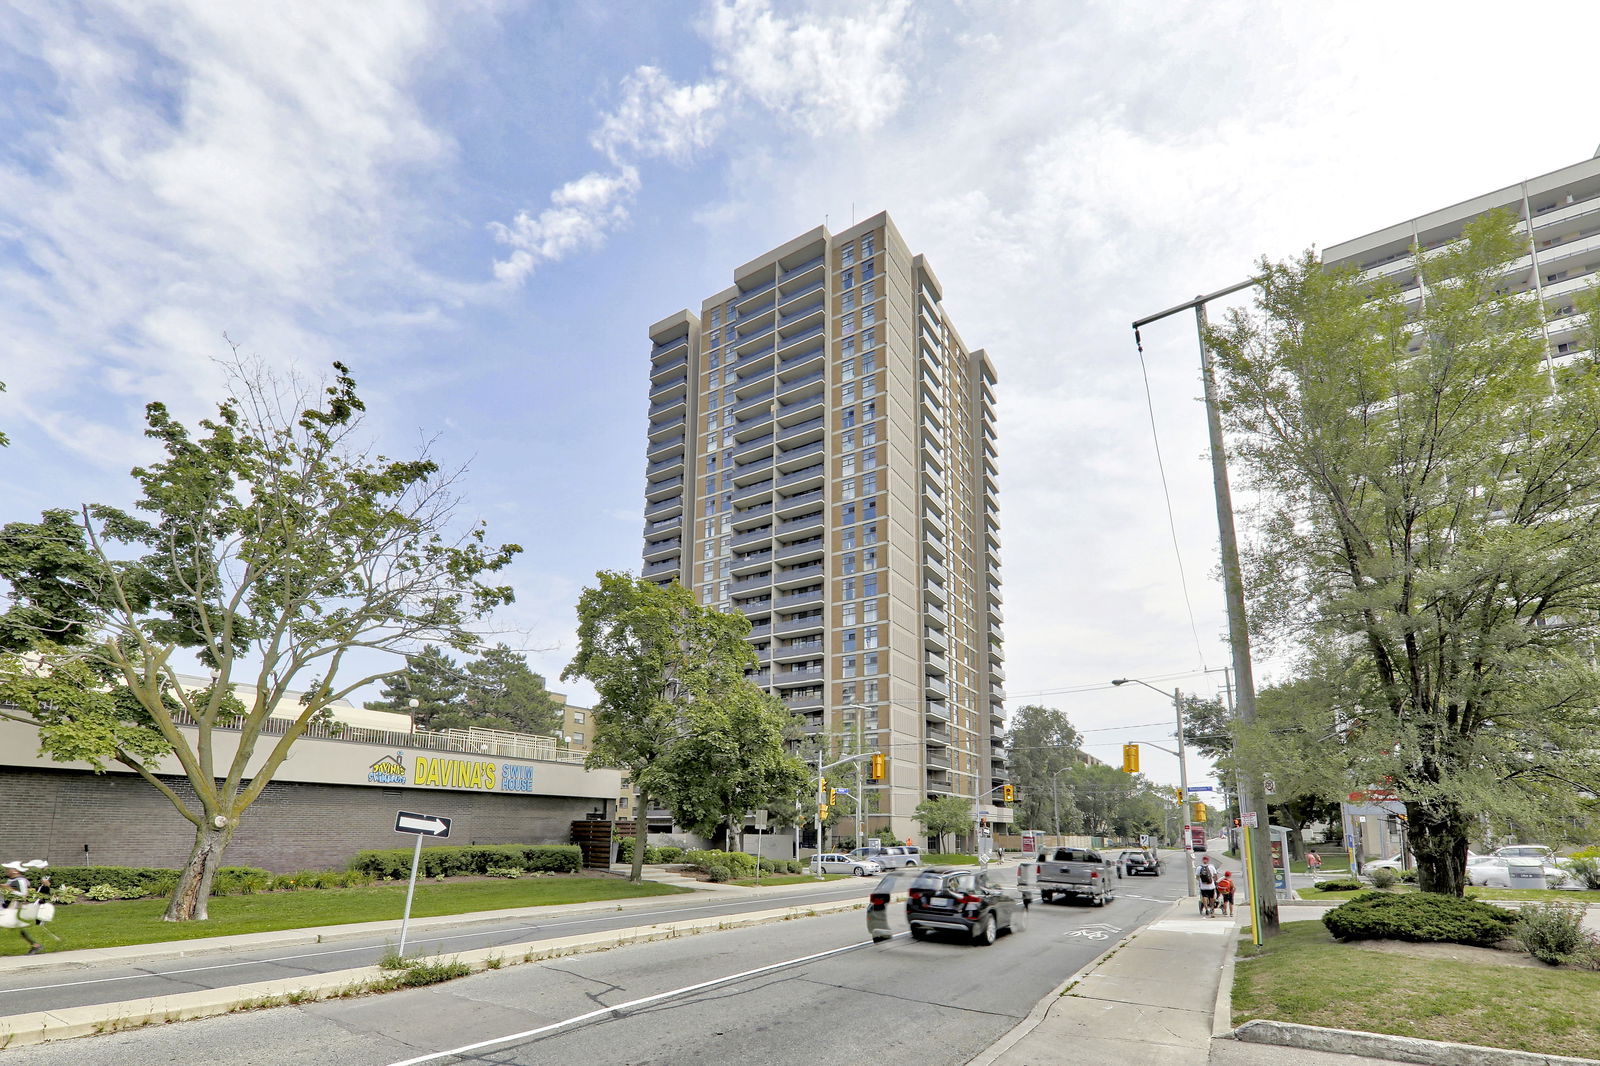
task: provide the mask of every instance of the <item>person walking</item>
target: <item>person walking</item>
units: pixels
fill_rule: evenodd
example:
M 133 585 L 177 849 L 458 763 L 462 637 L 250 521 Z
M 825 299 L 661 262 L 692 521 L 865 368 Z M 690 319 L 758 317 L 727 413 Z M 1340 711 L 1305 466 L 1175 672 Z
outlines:
M 21 918 L 23 904 L 30 901 L 33 886 L 27 875 L 29 864 L 21 861 L 12 861 L 0 865 L 4 869 L 6 877 L 3 887 L 4 900 L 0 902 L 0 908 L 14 915 L 19 924 L 17 929 L 30 946 L 27 955 L 34 955 L 43 952 L 43 946 L 33 935 L 26 921 Z
M 1222 910 L 1225 916 L 1232 916 L 1234 912 L 1234 906 L 1235 884 L 1232 878 L 1232 872 L 1224 869 L 1220 874 L 1216 885 L 1217 891 L 1217 904 Z
M 1207 853 L 1196 868 L 1196 880 L 1200 896 L 1199 904 L 1201 913 L 1208 918 L 1212 917 L 1217 907 L 1218 882 L 1220 873 L 1211 856 Z
M 1308 871 L 1312 876 L 1319 876 L 1323 861 L 1317 850 L 1313 849 L 1307 852 L 1306 862 Z

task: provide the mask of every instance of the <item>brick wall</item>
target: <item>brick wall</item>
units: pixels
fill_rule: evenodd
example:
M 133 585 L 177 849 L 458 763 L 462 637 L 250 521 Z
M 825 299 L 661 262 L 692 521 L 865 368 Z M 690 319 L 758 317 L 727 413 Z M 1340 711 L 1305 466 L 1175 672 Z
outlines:
M 396 810 L 406 810 L 453 818 L 451 837 L 436 844 L 570 843 L 570 821 L 583 819 L 597 805 L 593 799 L 273 782 L 244 815 L 225 856 L 228 865 L 261 867 L 276 872 L 343 867 L 359 849 L 411 846 L 413 838 L 393 831 Z M 44 858 L 54 865 L 83 865 L 87 843 L 89 864 L 178 867 L 187 860 L 194 829 L 153 786 L 132 775 L 91 773 L 69 770 L 0 768 L 0 860 Z M 182 796 L 194 795 L 186 779 L 162 778 Z

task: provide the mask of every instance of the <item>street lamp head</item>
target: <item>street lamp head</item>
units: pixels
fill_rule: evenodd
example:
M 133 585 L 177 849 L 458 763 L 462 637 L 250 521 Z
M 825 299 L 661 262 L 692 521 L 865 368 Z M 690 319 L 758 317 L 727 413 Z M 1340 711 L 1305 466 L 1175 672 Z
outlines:
M 1128 683 L 1132 679 L 1124 678 L 1119 679 L 1113 679 L 1110 683 L 1114 686 L 1120 686 Z

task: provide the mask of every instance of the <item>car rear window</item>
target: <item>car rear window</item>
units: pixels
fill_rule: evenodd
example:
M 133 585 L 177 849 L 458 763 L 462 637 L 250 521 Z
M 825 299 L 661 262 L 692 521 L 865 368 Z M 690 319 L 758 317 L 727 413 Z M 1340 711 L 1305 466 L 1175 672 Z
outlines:
M 1049 858 L 1041 858 L 1041 861 L 1064 862 L 1098 862 L 1102 861 L 1097 853 L 1083 849 L 1065 848 L 1057 848 Z

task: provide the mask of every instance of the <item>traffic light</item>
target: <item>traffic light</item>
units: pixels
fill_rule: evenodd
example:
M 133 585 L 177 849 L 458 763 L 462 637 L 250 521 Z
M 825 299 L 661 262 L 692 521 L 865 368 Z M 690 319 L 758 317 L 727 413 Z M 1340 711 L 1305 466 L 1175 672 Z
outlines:
M 827 792 L 827 800 L 829 805 L 835 804 L 837 801 L 837 789 L 829 789 Z
M 819 796 L 826 796 L 828 789 L 828 783 L 826 777 L 819 777 L 818 790 Z
M 819 805 L 818 812 L 818 817 L 822 820 L 827 820 L 829 813 L 829 807 L 826 803 Z
M 1002 797 L 1003 801 L 1009 803 L 1014 801 L 1015 795 L 1015 785 L 1007 784 L 1002 787 Z
M 1129 773 L 1139 773 L 1139 746 L 1135 743 L 1128 743 L 1123 745 L 1123 760 L 1122 771 Z
M 869 774 L 870 778 L 875 781 L 884 779 L 886 775 L 886 756 L 880 752 L 871 754 Z
M 1206 804 L 1201 801 L 1197 801 L 1192 804 L 1192 821 L 1196 823 L 1204 823 L 1207 819 L 1207 813 Z

